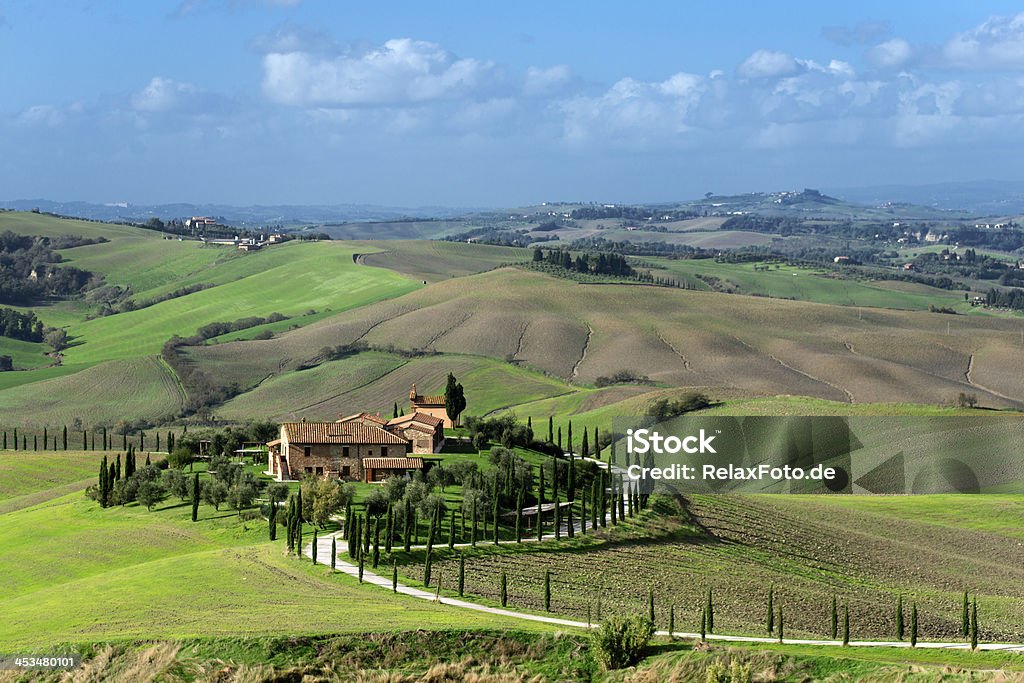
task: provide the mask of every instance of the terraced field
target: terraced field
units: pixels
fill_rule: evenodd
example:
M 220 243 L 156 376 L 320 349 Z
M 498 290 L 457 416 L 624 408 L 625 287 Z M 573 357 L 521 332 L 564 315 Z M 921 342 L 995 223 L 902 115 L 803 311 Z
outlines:
M 503 269 L 437 284 L 401 298 L 359 308 L 261 343 L 258 354 L 244 342 L 217 346 L 217 354 L 242 358 L 262 356 L 265 364 L 309 357 L 311 349 L 357 341 L 447 353 L 467 353 L 512 361 L 577 385 L 591 383 L 598 377 L 627 369 L 668 385 L 719 390 L 733 396 L 799 395 L 835 401 L 948 404 L 961 392 L 976 393 L 982 405 L 994 407 L 1024 406 L 1024 373 L 1009 372 L 1019 364 L 1012 351 L 1020 345 L 1019 322 L 984 318 L 959 319 L 936 314 L 877 309 L 863 309 L 633 285 L 588 285 L 568 283 L 537 273 Z
M 1024 635 L 1020 617 L 1024 612 L 1024 550 L 1020 544 L 1024 505 L 1019 496 L 934 496 L 906 497 L 721 495 L 692 497 L 687 501 L 694 531 L 663 541 L 624 541 L 586 550 L 560 552 L 526 547 L 500 554 L 484 549 L 467 555 L 467 591 L 496 599 L 500 571 L 508 571 L 510 605 L 541 611 L 544 570 L 552 571 L 552 610 L 584 620 L 589 606 L 593 614 L 600 593 L 604 613 L 645 609 L 648 589 L 654 589 L 658 626 L 665 629 L 670 605 L 675 607 L 678 629 L 697 630 L 707 587 L 715 589 L 715 633 L 763 633 L 767 586 L 776 586 L 776 604 L 784 606 L 786 633 L 795 637 L 828 637 L 831 598 L 850 608 L 852 638 L 891 638 L 897 595 L 918 603 L 922 638 L 958 640 L 962 590 L 977 592 L 980 630 L 986 640 L 1020 640 Z M 436 562 L 435 571 L 451 574 L 457 561 Z

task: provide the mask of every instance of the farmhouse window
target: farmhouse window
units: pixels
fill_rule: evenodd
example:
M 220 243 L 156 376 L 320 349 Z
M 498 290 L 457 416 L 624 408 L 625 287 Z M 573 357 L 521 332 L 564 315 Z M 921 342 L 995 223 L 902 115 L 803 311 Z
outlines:
M 373 457 L 373 449 L 371 448 L 372 449 L 368 449 L 367 454 L 367 456 Z
M 387 457 L 388 453 L 388 449 L 386 446 L 382 446 L 384 447 L 381 447 L 381 457 Z
M 303 448 L 304 454 L 305 457 L 310 457 L 311 455 L 311 447 L 307 446 Z
M 316 475 L 320 475 L 322 476 L 324 472 L 324 468 L 322 467 L 316 467 L 315 469 L 315 473 Z
M 341 476 L 344 477 L 349 477 L 351 471 L 350 466 L 345 465 L 347 466 L 342 466 L 341 471 Z
M 310 474 L 314 471 L 313 470 L 312 467 L 305 467 L 304 469 L 305 473 Z
M 350 457 L 350 447 L 346 446 L 343 446 L 342 451 L 343 458 L 344 457 Z

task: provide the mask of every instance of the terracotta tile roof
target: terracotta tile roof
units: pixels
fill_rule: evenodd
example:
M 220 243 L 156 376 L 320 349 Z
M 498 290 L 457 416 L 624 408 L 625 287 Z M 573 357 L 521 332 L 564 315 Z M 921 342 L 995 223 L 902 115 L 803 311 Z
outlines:
M 382 426 L 387 424 L 387 421 L 379 416 L 370 414 L 365 412 L 361 412 L 356 414 L 340 418 L 336 423 L 346 423 L 354 421 L 370 421 Z
M 344 423 L 291 422 L 281 424 L 288 436 L 289 443 L 300 444 L 358 444 L 403 445 L 409 443 L 407 439 L 392 433 L 380 427 L 354 422 Z
M 375 458 L 363 458 L 362 463 L 363 467 L 367 469 L 422 469 L 424 465 L 423 458 L 393 457 L 377 457 Z
M 387 422 L 388 426 L 405 424 L 411 422 L 419 423 L 433 428 L 443 424 L 443 419 L 424 413 L 414 412 L 412 414 L 395 418 Z
M 446 402 L 444 395 L 439 395 L 427 396 L 417 395 L 411 399 L 411 403 L 414 405 L 445 406 Z

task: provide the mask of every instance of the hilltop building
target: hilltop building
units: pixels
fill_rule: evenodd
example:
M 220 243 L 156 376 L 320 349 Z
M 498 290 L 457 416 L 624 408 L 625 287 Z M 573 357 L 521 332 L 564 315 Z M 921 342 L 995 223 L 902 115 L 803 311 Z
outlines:
M 412 413 L 419 413 L 429 415 L 441 419 L 445 428 L 454 428 L 456 425 L 448 415 L 446 405 L 445 395 L 439 395 L 425 396 L 418 394 L 416 385 L 412 384 L 409 396 L 410 404 Z

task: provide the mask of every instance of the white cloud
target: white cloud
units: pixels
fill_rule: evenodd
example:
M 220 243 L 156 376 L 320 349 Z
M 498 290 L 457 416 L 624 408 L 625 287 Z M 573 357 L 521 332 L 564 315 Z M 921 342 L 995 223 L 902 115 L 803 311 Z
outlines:
M 435 43 L 405 39 L 392 39 L 380 47 L 358 55 L 320 56 L 301 51 L 268 53 L 263 60 L 263 91 L 270 99 L 284 104 L 329 106 L 396 105 L 418 103 L 465 96 L 490 86 L 499 75 L 492 62 L 458 58 Z
M 571 69 L 566 65 L 558 65 L 547 68 L 530 66 L 527 70 L 523 88 L 525 94 L 529 96 L 536 96 L 554 93 L 566 86 L 572 78 Z
M 907 41 L 900 38 L 894 38 L 878 44 L 867 51 L 866 57 L 870 63 L 877 67 L 887 69 L 893 69 L 901 67 L 909 61 L 913 53 L 913 49 Z
M 17 117 L 17 121 L 23 124 L 32 125 L 58 126 L 65 120 L 65 116 L 60 108 L 49 105 L 34 105 L 21 112 Z
M 199 92 L 193 84 L 156 76 L 152 78 L 147 86 L 132 96 L 132 105 L 137 111 L 153 113 L 169 111 L 179 108 Z
M 753 53 L 737 67 L 737 72 L 741 77 L 750 79 L 773 78 L 792 75 L 801 71 L 803 67 L 794 57 L 784 52 L 760 49 Z
M 970 30 L 957 34 L 944 45 L 942 52 L 949 65 L 962 68 L 983 69 L 1015 69 L 1024 67 L 1024 12 L 1011 17 L 1003 16 L 992 17 L 980 25 Z

